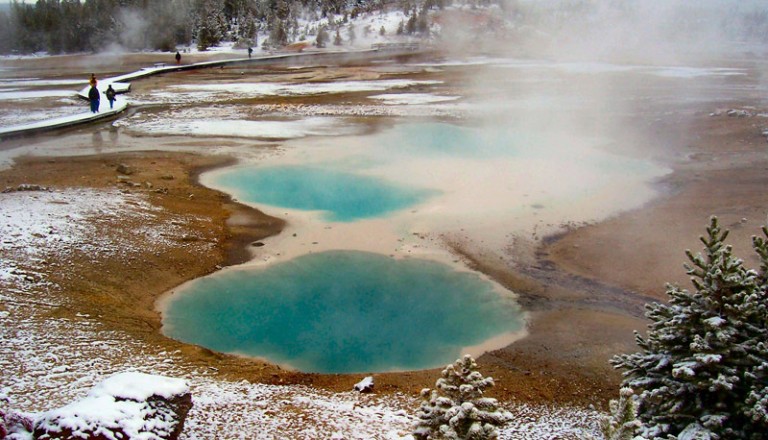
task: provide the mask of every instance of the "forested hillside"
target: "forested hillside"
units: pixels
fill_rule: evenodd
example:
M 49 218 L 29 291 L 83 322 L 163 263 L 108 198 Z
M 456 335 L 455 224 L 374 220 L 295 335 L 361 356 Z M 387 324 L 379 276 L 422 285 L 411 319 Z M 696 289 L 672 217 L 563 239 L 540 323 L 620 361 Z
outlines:
M 318 34 L 335 30 L 362 12 L 369 12 L 385 8 L 406 10 L 410 16 L 418 16 L 423 9 L 440 7 L 439 0 L 392 2 L 385 4 L 380 0 L 168 0 L 161 1 L 141 0 L 38 0 L 35 4 L 13 3 L 7 12 L 0 11 L 0 53 L 28 53 L 44 51 L 51 54 L 71 52 L 96 51 L 117 47 L 129 50 L 176 50 L 177 45 L 195 45 L 202 50 L 225 41 L 232 41 L 244 47 L 259 45 L 279 47 L 292 42 L 306 40 L 314 43 Z M 321 29 L 309 23 L 323 23 L 331 29 Z M 259 35 L 266 37 L 259 42 Z
M 542 56 L 558 56 L 625 59 L 627 54 L 644 61 L 675 60 L 678 56 L 704 53 L 702 58 L 735 51 L 761 53 L 768 42 L 768 13 L 763 0 L 745 0 L 731 4 L 725 0 L 628 2 L 623 0 L 391 0 L 38 0 L 35 4 L 14 2 L 7 8 L 0 9 L 0 54 L 10 54 L 153 50 L 174 51 L 178 48 L 194 46 L 201 51 L 227 40 L 241 47 L 278 48 L 301 41 L 321 47 L 332 44 L 341 45 L 340 32 L 349 41 L 369 33 L 383 35 L 385 29 L 379 25 L 361 24 L 364 18 L 383 12 L 402 12 L 399 27 L 386 30 L 387 37 L 399 35 L 433 39 L 449 45 L 460 42 L 462 48 L 494 47 Z

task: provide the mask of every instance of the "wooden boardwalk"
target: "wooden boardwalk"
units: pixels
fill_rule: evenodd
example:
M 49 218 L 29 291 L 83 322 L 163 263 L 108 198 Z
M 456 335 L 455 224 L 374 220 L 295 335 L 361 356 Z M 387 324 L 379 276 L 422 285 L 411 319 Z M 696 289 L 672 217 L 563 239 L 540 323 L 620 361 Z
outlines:
M 0 140 L 31 135 L 53 130 L 106 119 L 115 117 L 124 111 L 128 107 L 128 103 L 125 98 L 117 98 L 113 109 L 109 109 L 109 103 L 105 100 L 101 100 L 100 109 L 99 113 L 92 113 L 89 111 L 68 116 L 54 118 L 41 121 L 4 127 L 0 127 Z
M 97 86 L 102 96 L 110 83 L 119 95 L 130 91 L 130 81 L 136 80 L 155 75 L 181 71 L 237 65 L 268 64 L 305 60 L 322 61 L 326 60 L 336 62 L 350 60 L 358 61 L 382 57 L 391 57 L 401 51 L 411 55 L 415 52 L 420 52 L 417 47 L 410 45 L 406 47 L 375 47 L 368 49 L 350 51 L 294 52 L 282 53 L 250 58 L 239 58 L 178 65 L 166 65 L 159 63 L 152 67 L 143 68 L 134 72 L 114 77 L 99 79 Z M 104 111 L 106 100 L 102 98 L 101 111 L 95 114 L 88 112 L 71 116 L 54 118 L 36 122 L 4 127 L 0 127 L 0 140 L 28 135 L 97 121 L 116 116 L 127 108 L 130 103 L 123 97 L 118 97 L 115 108 L 111 110 Z M 78 92 L 77 96 L 87 100 L 90 86 L 86 86 Z

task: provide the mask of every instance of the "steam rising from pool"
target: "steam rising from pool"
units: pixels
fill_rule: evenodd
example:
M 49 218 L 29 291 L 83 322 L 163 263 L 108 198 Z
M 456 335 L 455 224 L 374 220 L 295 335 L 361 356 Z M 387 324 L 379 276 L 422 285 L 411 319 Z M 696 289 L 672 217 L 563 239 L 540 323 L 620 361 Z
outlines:
M 460 356 L 464 347 L 475 346 L 499 335 L 507 335 L 495 349 L 510 343 L 523 327 L 522 314 L 511 295 L 500 293 L 495 285 L 470 272 L 458 272 L 443 264 L 421 259 L 397 260 L 372 253 L 339 251 L 308 255 L 258 270 L 235 270 L 194 281 L 180 294 L 170 299 L 164 314 L 164 332 L 175 339 L 208 347 L 219 351 L 260 357 L 307 372 L 340 373 L 423 369 L 440 366 Z

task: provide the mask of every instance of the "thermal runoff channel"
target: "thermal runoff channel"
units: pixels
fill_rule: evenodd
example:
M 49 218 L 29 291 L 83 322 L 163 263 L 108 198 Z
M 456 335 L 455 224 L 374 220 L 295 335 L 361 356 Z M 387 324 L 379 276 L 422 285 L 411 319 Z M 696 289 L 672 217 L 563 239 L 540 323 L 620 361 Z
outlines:
M 492 338 L 505 334 L 512 336 L 523 329 L 522 315 L 513 297 L 498 290 L 495 285 L 470 272 L 459 272 L 444 264 L 420 259 L 398 260 L 372 253 L 348 251 L 333 251 L 307 255 L 285 262 L 253 270 L 234 270 L 198 280 L 171 299 L 164 314 L 164 332 L 175 339 L 208 347 L 219 351 L 259 357 L 306 372 L 341 373 L 424 369 L 442 365 L 461 355 L 464 348 L 479 345 Z

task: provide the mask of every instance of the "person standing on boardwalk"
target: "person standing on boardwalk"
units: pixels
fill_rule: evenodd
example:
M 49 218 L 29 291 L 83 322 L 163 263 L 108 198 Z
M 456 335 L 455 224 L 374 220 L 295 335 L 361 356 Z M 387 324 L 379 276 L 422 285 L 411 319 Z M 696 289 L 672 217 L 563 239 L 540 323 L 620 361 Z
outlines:
M 110 109 L 113 109 L 113 105 L 116 98 L 116 91 L 113 89 L 111 84 L 109 84 L 108 88 L 105 93 L 110 105 Z
M 253 48 L 252 47 L 248 47 L 248 57 L 251 58 L 253 52 Z
M 181 54 L 177 51 L 175 55 L 176 65 L 180 64 L 181 56 Z
M 97 113 L 99 109 L 100 99 L 100 95 L 99 91 L 95 85 L 90 88 L 88 95 L 90 102 L 90 108 L 92 113 Z

